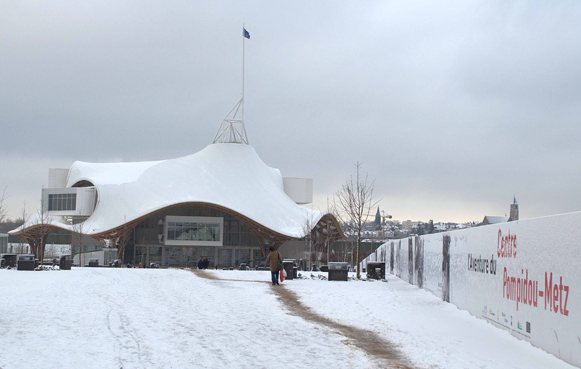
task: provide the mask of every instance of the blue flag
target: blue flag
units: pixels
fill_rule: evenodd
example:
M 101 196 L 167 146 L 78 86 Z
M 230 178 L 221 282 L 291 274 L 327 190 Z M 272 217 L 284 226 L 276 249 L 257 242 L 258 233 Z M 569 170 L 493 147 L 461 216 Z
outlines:
M 248 31 L 244 28 L 243 29 L 243 36 L 248 39 L 250 39 L 250 35 Z

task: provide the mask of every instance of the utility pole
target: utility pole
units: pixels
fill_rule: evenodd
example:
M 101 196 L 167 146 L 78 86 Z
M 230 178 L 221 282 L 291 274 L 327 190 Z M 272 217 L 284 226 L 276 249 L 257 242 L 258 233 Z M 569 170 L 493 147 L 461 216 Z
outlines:
M 392 219 L 392 215 L 386 215 L 386 214 L 385 210 L 382 210 L 382 218 L 383 222 L 382 227 L 382 238 L 385 239 L 385 232 L 386 218 L 388 219 Z

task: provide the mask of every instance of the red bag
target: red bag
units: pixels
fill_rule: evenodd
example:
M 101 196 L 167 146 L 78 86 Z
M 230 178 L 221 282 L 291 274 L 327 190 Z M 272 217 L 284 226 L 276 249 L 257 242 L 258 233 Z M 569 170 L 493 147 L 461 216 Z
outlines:
M 283 270 L 281 270 L 279 271 L 280 275 L 280 282 L 283 282 L 284 280 Z

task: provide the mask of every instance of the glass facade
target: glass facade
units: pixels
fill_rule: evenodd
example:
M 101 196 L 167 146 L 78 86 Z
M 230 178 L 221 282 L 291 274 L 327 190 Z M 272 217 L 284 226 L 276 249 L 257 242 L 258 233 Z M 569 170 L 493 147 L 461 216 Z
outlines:
M 139 246 L 135 247 L 135 259 L 134 263 L 137 264 L 141 263 L 142 264 L 146 264 L 147 262 L 147 246 Z
M 200 248 L 199 251 L 200 255 L 200 259 L 208 259 L 209 263 L 210 266 L 214 266 L 216 264 L 215 261 L 215 256 L 216 248 L 213 248 L 208 247 L 204 248 Z
M 236 249 L 235 252 L 235 262 L 234 260 L 235 265 L 240 265 L 240 263 L 245 263 L 249 260 L 251 260 L 251 250 L 249 249 Z
M 221 231 L 220 222 L 198 222 L 194 221 L 190 222 L 184 221 L 168 221 L 167 240 L 196 241 L 221 241 Z
M 48 211 L 72 211 L 76 210 L 76 193 L 72 193 L 68 194 L 48 194 Z
M 196 266 L 198 259 L 198 249 L 195 247 L 165 247 L 165 265 L 172 266 Z
M 223 246 L 222 240 L 223 226 L 223 217 L 178 216 L 172 215 L 168 215 L 160 221 L 165 224 L 164 233 L 162 237 L 164 245 L 179 246 Z
M 210 207 L 200 206 L 180 206 L 166 209 L 150 216 L 139 223 L 135 228 L 126 247 L 125 261 L 129 263 L 147 265 L 152 262 L 170 266 L 185 266 L 196 267 L 199 259 L 208 259 L 210 268 L 236 267 L 241 263 L 248 263 L 262 256 L 261 243 L 244 223 L 231 214 Z
M 218 250 L 218 264 L 221 265 L 226 266 L 230 266 L 233 262 L 232 258 L 232 254 L 233 250 L 230 248 L 222 248 Z
M 149 257 L 148 262 L 151 263 L 155 263 L 162 264 L 162 247 L 150 247 L 149 250 Z

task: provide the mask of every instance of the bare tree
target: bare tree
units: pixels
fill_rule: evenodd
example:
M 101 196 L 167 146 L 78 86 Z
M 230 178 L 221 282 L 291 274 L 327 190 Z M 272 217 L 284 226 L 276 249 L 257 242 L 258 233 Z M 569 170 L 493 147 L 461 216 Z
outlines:
M 71 257 L 74 261 L 74 250 L 75 246 L 79 246 L 79 266 L 82 267 L 84 266 L 84 260 L 82 260 L 83 256 L 83 250 L 84 224 L 84 220 L 76 223 L 73 222 L 72 226 L 71 249 Z
M 26 212 L 26 201 L 23 201 L 23 205 L 21 213 L 22 225 L 26 224 L 27 220 L 28 220 L 28 216 Z M 24 248 L 24 244 L 22 241 L 20 244 L 20 252 L 24 252 L 22 251 Z M 24 240 L 26 239 L 22 238 L 20 239 Z M 32 252 L 32 249 L 29 251 Z M 28 246 L 31 247 L 31 245 Z
M 41 266 L 43 265 L 45 254 L 46 244 L 46 240 L 51 232 L 53 231 L 51 224 L 52 222 L 52 218 L 49 213 L 45 208 L 44 204 L 44 200 L 41 200 L 41 205 L 40 216 L 38 220 L 38 235 L 40 259 Z
M 363 228 L 373 209 L 378 204 L 379 200 L 375 201 L 373 193 L 375 181 L 368 183 L 368 173 L 363 177 L 360 172 L 361 170 L 361 162 L 356 162 L 356 177 L 351 176 L 333 196 L 333 206 L 335 215 L 343 225 L 356 234 L 357 238 L 356 255 L 357 278 L 360 278 L 360 254 L 361 236 Z
M 44 255 L 47 236 L 52 232 L 53 228 L 51 224 L 52 222 L 52 218 L 44 205 L 44 201 L 42 198 L 40 209 L 37 215 L 24 224 L 21 236 L 29 243 L 31 252 L 35 254 L 42 264 L 44 257 Z M 24 209 L 23 211 L 23 217 L 25 216 Z
M 330 226 L 329 222 L 326 222 L 326 231 L 325 244 L 327 256 L 327 265 L 329 265 L 330 259 L 330 248 L 331 246 L 329 237 L 330 233 Z M 327 212 L 330 213 L 329 199 L 327 195 Z
M 7 191 L 7 187 L 5 187 L 1 195 L 0 196 L 0 223 L 2 223 L 5 221 L 7 212 L 6 204 L 5 203 L 8 196 Z
M 304 239 L 305 243 L 305 249 L 308 250 L 308 259 L 309 271 L 312 270 L 313 248 L 313 237 L 312 230 L 314 226 L 314 221 L 312 213 L 308 212 L 308 214 L 303 225 L 303 232 L 305 235 Z

